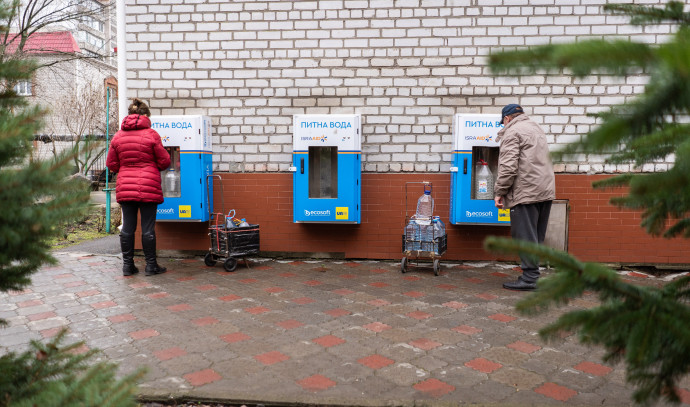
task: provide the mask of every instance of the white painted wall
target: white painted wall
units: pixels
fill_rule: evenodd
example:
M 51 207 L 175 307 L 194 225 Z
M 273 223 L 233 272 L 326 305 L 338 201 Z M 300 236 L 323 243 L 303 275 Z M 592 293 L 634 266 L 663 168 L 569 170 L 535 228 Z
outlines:
M 628 25 L 625 18 L 602 13 L 605 0 L 330 0 L 308 1 L 265 0 L 191 0 L 177 5 L 165 0 L 127 0 L 127 99 L 137 96 L 150 102 L 153 114 L 204 114 L 214 118 L 214 158 L 216 171 L 247 172 L 287 171 L 291 161 L 292 114 L 361 113 L 363 122 L 363 170 L 375 172 L 448 172 L 451 160 L 451 123 L 454 112 L 497 113 L 506 103 L 520 103 L 531 117 L 544 126 L 553 150 L 582 136 L 595 125 L 594 119 L 585 116 L 630 99 L 642 91 L 647 77 L 637 74 L 622 80 L 604 76 L 578 80 L 568 76 L 491 77 L 486 64 L 486 56 L 497 49 L 614 36 L 650 43 L 664 42 L 670 32 L 669 26 L 638 28 Z M 600 156 L 581 156 L 555 166 L 558 172 L 609 172 L 630 170 L 629 166 L 604 166 Z M 646 0 L 646 5 L 665 4 L 663 0 Z M 663 162 L 649 170 L 664 170 L 668 164 Z

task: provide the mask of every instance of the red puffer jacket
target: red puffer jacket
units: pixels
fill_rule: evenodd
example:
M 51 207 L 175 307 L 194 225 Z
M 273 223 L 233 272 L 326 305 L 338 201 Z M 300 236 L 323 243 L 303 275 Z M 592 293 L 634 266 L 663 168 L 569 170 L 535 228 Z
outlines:
M 114 136 L 111 143 L 106 162 L 106 166 L 113 172 L 118 173 L 116 185 L 116 199 L 118 203 L 135 201 L 140 202 L 162 203 L 164 199 L 162 193 L 160 172 L 170 166 L 170 156 L 163 146 L 159 134 L 151 128 L 151 121 L 147 116 L 133 114 L 124 118 L 120 130 Z

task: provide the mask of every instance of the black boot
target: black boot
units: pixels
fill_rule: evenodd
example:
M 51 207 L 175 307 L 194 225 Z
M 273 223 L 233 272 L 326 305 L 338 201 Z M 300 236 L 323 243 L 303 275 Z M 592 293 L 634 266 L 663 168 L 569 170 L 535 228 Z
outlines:
M 123 276 L 130 276 L 135 274 L 139 272 L 134 263 L 134 248 L 135 238 L 134 234 L 121 233 L 120 238 L 121 248 L 123 260 Z
M 142 234 L 142 246 L 146 262 L 145 275 L 148 276 L 165 273 L 167 269 L 158 265 L 157 261 L 156 252 L 156 238 L 154 234 Z

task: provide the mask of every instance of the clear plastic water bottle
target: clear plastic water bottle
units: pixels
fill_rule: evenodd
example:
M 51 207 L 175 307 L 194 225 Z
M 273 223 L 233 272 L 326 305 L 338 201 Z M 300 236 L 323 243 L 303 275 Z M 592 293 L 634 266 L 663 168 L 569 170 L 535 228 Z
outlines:
M 445 225 L 440 218 L 439 216 L 437 219 L 437 223 L 439 226 L 440 235 L 438 236 L 445 236 L 446 234 L 446 230 Z
M 418 200 L 416 214 L 416 218 L 425 218 L 430 219 L 433 213 L 434 202 L 431 196 L 431 189 L 427 190 L 425 187 L 424 193 Z
M 181 197 L 180 188 L 180 176 L 178 172 L 171 166 L 165 175 L 164 182 L 164 197 Z
M 422 229 L 422 246 L 421 250 L 426 251 L 433 251 L 434 241 L 434 228 L 433 223 L 429 225 L 424 225 L 420 226 Z
M 475 178 L 475 199 L 484 200 L 494 199 L 494 180 L 492 172 L 490 170 L 487 162 L 480 160 L 477 164 L 478 169 Z
M 414 248 L 415 244 L 415 230 L 417 226 L 413 219 L 408 224 L 405 228 L 405 235 L 406 245 L 405 249 L 408 250 L 417 250 Z
M 421 250 L 422 230 L 422 225 L 415 225 L 414 233 L 414 237 L 413 250 Z
M 235 228 L 236 226 L 233 220 L 235 214 L 235 210 L 233 209 L 229 211 L 226 217 L 226 228 L 229 229 Z
M 243 218 L 242 217 L 241 222 L 238 226 L 239 227 L 247 227 L 251 225 L 245 220 L 247 219 Z

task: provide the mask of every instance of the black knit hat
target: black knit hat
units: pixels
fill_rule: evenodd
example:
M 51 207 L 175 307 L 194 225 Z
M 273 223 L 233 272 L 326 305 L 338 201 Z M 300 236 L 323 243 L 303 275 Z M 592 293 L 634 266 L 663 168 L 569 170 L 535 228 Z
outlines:
M 509 104 L 502 108 L 502 114 L 501 123 L 503 123 L 505 117 L 511 115 L 515 113 L 523 113 L 523 110 L 521 106 L 517 104 Z

